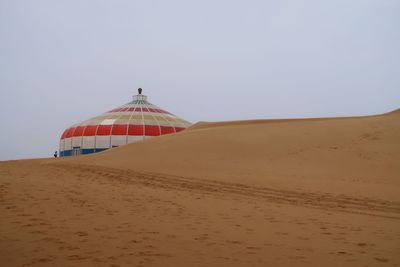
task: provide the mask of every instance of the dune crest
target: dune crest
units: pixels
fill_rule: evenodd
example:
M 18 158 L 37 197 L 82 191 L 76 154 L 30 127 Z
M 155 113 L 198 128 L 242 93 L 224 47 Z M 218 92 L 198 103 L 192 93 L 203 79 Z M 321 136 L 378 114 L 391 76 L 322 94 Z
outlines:
M 214 127 L 229 126 L 237 125 L 256 124 L 283 123 L 288 122 L 309 121 L 330 120 L 345 119 L 362 118 L 366 118 L 380 116 L 393 115 L 395 114 L 400 115 L 400 109 L 397 109 L 386 113 L 375 115 L 363 116 L 341 117 L 332 117 L 310 118 L 301 118 L 279 119 L 267 119 L 247 120 L 231 121 L 213 122 L 201 121 L 194 124 L 186 130 L 194 130 Z

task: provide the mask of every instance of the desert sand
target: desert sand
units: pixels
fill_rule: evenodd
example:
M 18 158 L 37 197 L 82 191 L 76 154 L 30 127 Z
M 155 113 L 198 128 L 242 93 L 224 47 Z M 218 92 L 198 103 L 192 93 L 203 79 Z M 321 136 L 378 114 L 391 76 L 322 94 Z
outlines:
M 10 161 L 0 162 L 0 266 L 303 266 L 400 266 L 400 110 L 381 115 L 362 117 L 286 120 L 263 120 L 209 123 L 198 123 L 182 133 L 163 136 L 109 150 L 98 154 L 67 158 Z

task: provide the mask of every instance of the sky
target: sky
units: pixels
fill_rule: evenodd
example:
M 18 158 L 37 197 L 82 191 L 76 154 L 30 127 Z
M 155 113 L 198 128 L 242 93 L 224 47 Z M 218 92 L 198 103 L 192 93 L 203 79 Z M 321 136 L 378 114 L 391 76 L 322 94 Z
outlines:
M 367 115 L 387 112 L 400 107 L 400 0 L 338 0 L 332 1 L 310 0 L 243 0 L 161 1 L 43 0 L 0 0 L 0 101 L 1 139 L 0 160 L 45 157 L 51 156 L 58 147 L 60 135 L 69 126 L 129 102 L 140 86 L 150 102 L 191 122 L 232 120 Z

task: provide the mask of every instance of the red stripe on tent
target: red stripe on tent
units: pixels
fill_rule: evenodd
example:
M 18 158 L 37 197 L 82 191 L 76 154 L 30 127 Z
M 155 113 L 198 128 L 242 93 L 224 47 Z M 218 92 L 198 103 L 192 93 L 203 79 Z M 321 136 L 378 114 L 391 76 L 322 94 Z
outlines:
M 97 125 L 93 125 L 89 126 L 86 126 L 83 133 L 83 136 L 92 136 L 96 135 L 96 133 Z
M 85 128 L 87 126 L 80 126 L 76 127 L 76 128 L 74 132 L 73 131 L 73 136 L 82 136 Z
M 160 109 L 156 109 L 150 108 L 149 109 L 150 112 L 161 113 L 169 113 L 167 112 L 166 112 Z
M 179 127 L 175 127 L 175 131 L 178 132 L 185 130 L 185 128 Z
M 137 136 L 143 136 L 144 132 L 144 128 L 143 125 L 129 125 L 128 130 L 128 135 Z
M 110 135 L 112 125 L 99 125 L 97 131 L 96 135 Z
M 73 132 L 75 129 L 75 127 L 71 127 L 73 128 L 69 128 L 66 133 L 65 136 L 65 138 L 69 138 L 72 137 Z
M 63 133 L 61 137 L 61 139 L 65 139 L 66 137 L 65 138 L 67 131 L 70 129 L 66 129 Z
M 159 136 L 160 134 L 160 130 L 159 126 L 147 125 L 145 127 L 145 135 L 148 136 Z
M 161 134 L 166 134 L 175 133 L 174 128 L 174 127 L 165 126 L 161 126 Z
M 86 136 L 105 135 L 125 135 L 127 134 L 133 136 L 143 136 L 144 134 L 147 136 L 156 136 L 178 132 L 185 130 L 187 128 L 179 127 L 162 126 L 146 125 L 134 125 L 118 124 L 116 125 L 98 125 L 83 126 L 73 127 L 69 128 L 63 132 L 61 139 L 69 138 L 75 136 Z M 159 131 L 161 127 L 161 132 Z
M 161 113 L 172 114 L 168 112 L 160 109 L 147 108 L 143 107 L 144 108 L 138 107 L 132 107 L 130 108 L 117 108 L 109 111 L 106 113 L 119 112 L 146 112 Z
M 112 132 L 111 134 L 114 135 L 126 135 L 127 133 L 128 125 L 113 125 Z

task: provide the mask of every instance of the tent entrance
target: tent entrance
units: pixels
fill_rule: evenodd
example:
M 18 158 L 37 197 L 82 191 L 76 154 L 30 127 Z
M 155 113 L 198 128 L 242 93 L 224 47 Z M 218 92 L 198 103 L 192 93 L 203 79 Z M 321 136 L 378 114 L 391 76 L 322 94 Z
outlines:
M 72 152 L 72 156 L 76 156 L 81 154 L 81 150 L 80 147 L 73 147 Z

